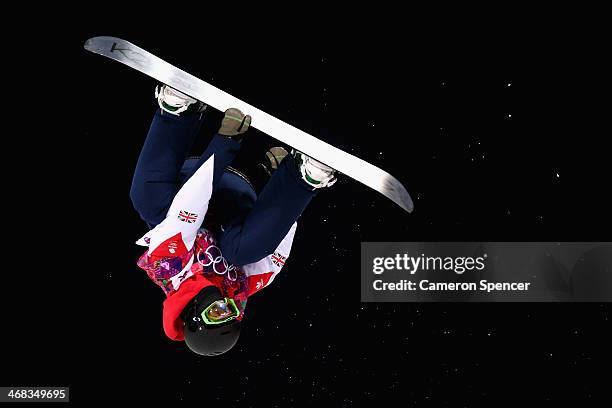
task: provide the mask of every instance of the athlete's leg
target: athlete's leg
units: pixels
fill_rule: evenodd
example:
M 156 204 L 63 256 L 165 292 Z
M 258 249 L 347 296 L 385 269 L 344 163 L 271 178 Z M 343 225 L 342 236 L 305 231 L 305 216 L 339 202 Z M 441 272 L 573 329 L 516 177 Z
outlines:
M 174 114 L 159 107 L 155 113 L 137 163 L 133 178 L 130 195 L 134 207 L 144 221 L 152 227 L 160 223 L 165 217 L 168 209 L 179 187 L 179 172 L 202 124 L 202 114 L 201 109 L 188 110 Z
M 299 169 L 299 164 L 289 155 L 282 160 L 279 166 L 261 192 L 251 211 L 242 220 L 235 220 L 233 224 L 225 226 L 219 237 L 220 247 L 226 259 L 236 265 L 244 265 L 258 261 L 274 252 L 293 224 L 300 216 L 308 204 L 319 190 L 305 180 Z M 329 176 L 333 176 L 332 170 L 328 168 Z

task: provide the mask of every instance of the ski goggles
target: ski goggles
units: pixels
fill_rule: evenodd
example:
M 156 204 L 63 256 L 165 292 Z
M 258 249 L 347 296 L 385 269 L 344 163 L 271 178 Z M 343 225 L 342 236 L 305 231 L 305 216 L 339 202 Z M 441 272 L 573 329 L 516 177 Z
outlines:
M 234 300 L 230 298 L 225 298 L 222 300 L 218 300 L 212 303 L 202 311 L 201 316 L 206 325 L 212 325 L 221 324 L 237 318 L 241 314 Z

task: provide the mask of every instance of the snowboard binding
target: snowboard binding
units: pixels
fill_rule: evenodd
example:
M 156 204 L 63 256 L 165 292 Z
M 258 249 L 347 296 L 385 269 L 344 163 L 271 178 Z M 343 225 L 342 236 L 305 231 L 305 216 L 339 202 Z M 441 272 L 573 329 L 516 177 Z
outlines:
M 166 85 L 157 85 L 155 92 L 155 98 L 157 99 L 159 107 L 165 112 L 177 116 L 184 112 L 202 113 L 206 109 L 207 105 L 176 90 Z
M 312 158 L 297 150 L 292 149 L 292 154 L 304 181 L 309 185 L 315 189 L 323 188 L 332 186 L 337 181 L 336 170 Z

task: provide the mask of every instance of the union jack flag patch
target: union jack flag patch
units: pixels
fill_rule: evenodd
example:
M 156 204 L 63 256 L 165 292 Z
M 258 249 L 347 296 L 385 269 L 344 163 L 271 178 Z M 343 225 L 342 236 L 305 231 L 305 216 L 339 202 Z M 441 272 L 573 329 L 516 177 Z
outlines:
M 194 223 L 197 219 L 198 215 L 197 214 L 184 211 L 180 210 L 178 217 L 181 221 L 189 223 Z
M 279 253 L 278 252 L 271 256 L 272 260 L 272 261 L 276 266 L 281 267 L 284 265 L 286 258 Z

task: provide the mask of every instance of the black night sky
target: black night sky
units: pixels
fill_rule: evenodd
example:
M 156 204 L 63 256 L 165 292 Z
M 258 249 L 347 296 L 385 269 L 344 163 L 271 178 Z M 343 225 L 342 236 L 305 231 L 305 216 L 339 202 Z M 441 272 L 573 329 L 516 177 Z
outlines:
M 3 322 L 25 314 L 32 317 L 5 340 L 1 385 L 70 385 L 74 404 L 125 399 L 132 401 L 174 403 L 192 401 L 203 407 L 352 406 L 392 401 L 403 406 L 456 407 L 522 405 L 555 406 L 572 400 L 590 406 L 609 395 L 610 304 L 462 303 L 360 303 L 359 244 L 364 241 L 609 241 L 611 226 L 609 128 L 597 125 L 608 113 L 593 99 L 610 77 L 596 51 L 568 34 L 492 38 L 480 32 L 465 38 L 452 31 L 439 40 L 431 31 L 412 32 L 397 24 L 382 25 L 380 30 L 333 31 L 291 39 L 280 32 L 200 32 L 194 26 L 177 40 L 151 22 L 141 25 L 82 23 L 64 43 L 74 59 L 65 68 L 49 54 L 45 63 L 67 75 L 60 80 L 44 80 L 53 100 L 44 102 L 53 127 L 36 146 L 50 180 L 40 184 L 37 197 L 59 214 L 49 225 L 61 232 L 45 246 L 50 253 L 40 266 L 36 295 L 12 306 Z M 377 193 L 345 177 L 315 199 L 302 216 L 289 260 L 273 284 L 251 299 L 239 343 L 232 352 L 217 358 L 200 358 L 164 336 L 161 324 L 161 305 L 164 295 L 134 263 L 143 250 L 133 242 L 147 231 L 128 200 L 132 174 L 154 110 L 153 90 L 155 81 L 120 64 L 81 50 L 85 40 L 100 34 L 124 38 L 245 101 L 388 171 L 404 183 L 415 201 L 415 211 L 410 215 Z M 261 144 L 276 144 L 268 136 L 251 129 L 242 153 L 262 155 Z M 223 115 L 212 111 L 195 150 L 202 149 Z

